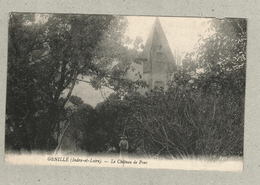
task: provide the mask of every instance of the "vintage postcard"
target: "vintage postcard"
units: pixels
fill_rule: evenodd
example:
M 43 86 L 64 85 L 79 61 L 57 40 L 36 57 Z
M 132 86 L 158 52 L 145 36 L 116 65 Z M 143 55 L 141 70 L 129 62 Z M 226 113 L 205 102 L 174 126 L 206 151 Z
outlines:
M 81 166 L 197 170 L 243 171 L 244 117 L 245 97 L 247 30 L 247 19 L 233 18 L 218 19 L 212 18 L 134 16 L 73 14 L 23 13 L 11 12 L 9 18 L 8 41 L 8 57 L 5 138 L 5 162 L 11 164 Z

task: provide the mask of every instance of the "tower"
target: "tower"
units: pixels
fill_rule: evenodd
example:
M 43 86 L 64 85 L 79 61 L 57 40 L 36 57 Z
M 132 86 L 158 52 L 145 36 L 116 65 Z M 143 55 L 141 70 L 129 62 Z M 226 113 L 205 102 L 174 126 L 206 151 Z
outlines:
M 170 79 L 173 73 L 176 69 L 176 63 L 164 32 L 162 27 L 158 18 L 156 18 L 151 31 L 146 42 L 144 49 L 139 59 L 140 60 L 142 61 L 143 65 L 143 79 L 148 85 L 148 89 L 152 89 L 156 87 L 161 87 L 165 89 L 167 88 L 167 83 Z

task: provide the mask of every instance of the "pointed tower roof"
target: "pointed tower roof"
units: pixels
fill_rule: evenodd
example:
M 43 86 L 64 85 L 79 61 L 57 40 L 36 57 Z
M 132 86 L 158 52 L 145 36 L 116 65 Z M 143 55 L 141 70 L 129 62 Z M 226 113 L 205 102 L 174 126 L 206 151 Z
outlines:
M 150 52 L 153 46 L 157 45 L 159 43 L 155 43 L 159 41 L 161 44 L 169 61 L 171 61 L 174 65 L 175 63 L 175 61 L 171 50 L 169 46 L 169 44 L 162 27 L 158 17 L 156 17 L 154 24 L 153 23 L 152 29 L 149 35 L 145 45 L 144 49 L 142 53 L 141 58 L 148 59 L 149 61 L 150 57 Z

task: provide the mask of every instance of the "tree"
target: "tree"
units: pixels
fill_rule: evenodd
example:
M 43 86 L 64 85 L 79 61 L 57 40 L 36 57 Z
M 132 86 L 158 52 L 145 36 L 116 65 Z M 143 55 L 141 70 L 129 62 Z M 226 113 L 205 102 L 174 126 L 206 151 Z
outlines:
M 175 83 L 182 85 L 191 92 L 197 93 L 196 100 L 197 104 L 202 105 L 198 109 L 197 119 L 202 125 L 200 133 L 203 133 L 203 137 L 200 138 L 197 143 L 198 147 L 204 147 L 203 153 L 210 154 L 219 152 L 224 155 L 229 154 L 238 155 L 242 155 L 243 151 L 244 104 L 245 90 L 245 77 L 246 55 L 246 44 L 247 40 L 246 31 L 246 19 L 226 19 L 220 20 L 214 19 L 211 24 L 214 34 L 201 41 L 198 52 L 187 56 L 184 62 L 185 67 L 182 67 L 189 70 L 181 70 L 176 74 Z
M 34 14 L 28 14 L 20 15 L 15 13 L 10 15 L 9 25 L 8 56 L 8 67 L 7 90 L 7 104 L 6 109 L 7 116 L 6 123 L 6 127 L 9 132 L 6 132 L 6 147 L 11 147 L 15 149 L 23 148 L 28 149 L 32 148 L 32 147 L 36 133 L 36 128 L 34 124 L 34 118 L 46 111 L 42 102 L 42 98 L 44 97 L 43 91 L 39 88 L 37 89 L 35 76 L 36 72 L 29 67 L 30 55 L 31 51 L 42 49 L 43 38 L 40 36 L 44 29 L 41 25 L 35 24 L 31 25 L 30 23 L 35 21 Z M 41 112 L 37 112 L 38 107 L 41 107 Z M 37 91 L 38 96 L 34 95 Z
M 7 128 L 12 127 L 15 139 L 9 144 L 11 145 L 21 140 L 18 148 L 35 149 L 50 149 L 56 146 L 55 141 L 52 139 L 55 132 L 59 132 L 59 121 L 66 118 L 66 114 L 64 111 L 64 107 L 71 95 L 74 87 L 80 75 L 98 77 L 100 81 L 107 76 L 102 74 L 102 70 L 107 64 L 105 62 L 97 63 L 97 53 L 99 44 L 106 34 L 112 34 L 116 31 L 120 32 L 120 20 L 112 16 L 76 15 L 64 15 L 60 14 L 48 16 L 48 20 L 44 23 L 36 23 L 35 18 L 35 14 L 28 14 L 12 13 L 10 17 L 9 31 L 8 72 L 7 105 Z M 98 81 L 92 85 L 98 84 Z M 7 138 L 7 147 L 9 142 Z
M 71 103 L 77 106 L 78 106 L 84 103 L 82 99 L 79 97 L 72 95 L 69 100 Z

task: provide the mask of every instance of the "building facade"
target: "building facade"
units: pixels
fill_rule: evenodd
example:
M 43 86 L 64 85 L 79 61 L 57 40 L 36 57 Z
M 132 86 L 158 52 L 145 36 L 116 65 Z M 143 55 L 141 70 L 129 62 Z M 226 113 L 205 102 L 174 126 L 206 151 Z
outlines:
M 177 69 L 176 63 L 165 34 L 158 18 L 156 18 L 143 50 L 140 56 L 136 59 L 136 63 L 141 66 L 136 67 L 137 71 L 142 74 L 142 80 L 146 82 L 149 90 L 156 88 L 160 88 L 167 89 L 167 82 L 172 79 L 174 73 Z

